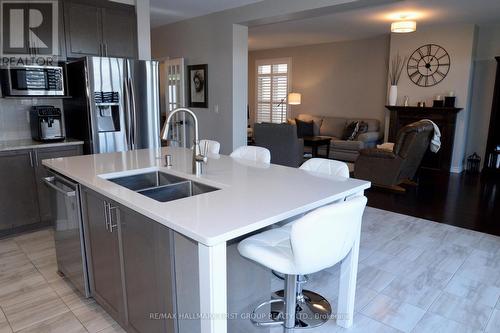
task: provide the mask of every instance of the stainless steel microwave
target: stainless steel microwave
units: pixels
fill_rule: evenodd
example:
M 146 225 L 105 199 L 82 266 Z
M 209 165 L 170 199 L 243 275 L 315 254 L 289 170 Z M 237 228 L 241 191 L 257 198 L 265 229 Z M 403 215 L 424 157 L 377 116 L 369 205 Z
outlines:
M 61 66 L 44 66 L 26 65 L 4 68 L 1 69 L 0 78 L 3 96 L 28 96 L 32 97 L 41 96 L 65 96 L 65 91 L 64 68 Z

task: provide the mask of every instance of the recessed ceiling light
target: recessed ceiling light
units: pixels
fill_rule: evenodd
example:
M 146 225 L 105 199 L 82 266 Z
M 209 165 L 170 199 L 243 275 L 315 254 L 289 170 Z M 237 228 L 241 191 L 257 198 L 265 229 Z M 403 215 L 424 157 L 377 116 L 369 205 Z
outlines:
M 391 32 L 396 33 L 408 33 L 416 31 L 416 25 L 417 25 L 416 21 L 396 21 L 391 24 Z

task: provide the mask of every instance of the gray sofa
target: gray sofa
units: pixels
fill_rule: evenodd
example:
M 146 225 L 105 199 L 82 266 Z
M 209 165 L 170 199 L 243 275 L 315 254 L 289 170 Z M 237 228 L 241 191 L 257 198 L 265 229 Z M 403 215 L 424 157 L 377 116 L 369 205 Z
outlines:
M 305 114 L 299 114 L 296 118 L 303 121 L 314 121 L 314 136 L 327 136 L 332 138 L 330 148 L 329 157 L 338 160 L 353 162 L 358 158 L 360 150 L 374 147 L 382 140 L 383 134 L 380 130 L 380 121 L 376 119 L 346 118 L 321 116 L 316 116 Z M 368 124 L 368 131 L 359 135 L 352 141 L 341 140 L 344 128 L 353 121 L 362 121 Z M 319 154 L 326 154 L 326 148 L 319 148 Z M 295 124 L 295 120 L 289 120 L 289 123 Z
M 269 149 L 271 153 L 271 163 L 293 167 L 297 167 L 301 165 L 303 161 L 304 149 L 303 140 L 297 137 L 297 130 L 295 125 L 286 124 L 264 123 L 256 123 L 254 126 L 254 137 L 255 145 Z

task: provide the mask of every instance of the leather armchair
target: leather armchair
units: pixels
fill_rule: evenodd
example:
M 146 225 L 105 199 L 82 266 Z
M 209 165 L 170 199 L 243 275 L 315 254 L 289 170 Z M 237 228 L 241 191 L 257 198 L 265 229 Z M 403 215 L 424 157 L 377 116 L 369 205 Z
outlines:
M 397 186 L 406 181 L 413 179 L 428 148 L 434 131 L 432 123 L 425 120 L 423 120 L 407 125 L 399 130 L 393 151 L 375 148 L 366 149 L 360 150 L 360 155 L 355 163 L 354 174 L 355 178 L 363 179 L 371 181 L 376 186 L 387 187 L 399 191 L 404 191 L 404 188 Z
M 295 125 L 286 124 L 264 123 L 256 123 L 254 126 L 254 133 L 255 145 L 258 146 L 267 148 L 271 153 L 271 163 L 293 167 L 297 167 L 302 164 L 303 160 L 304 149 L 303 140 L 297 137 L 297 130 Z

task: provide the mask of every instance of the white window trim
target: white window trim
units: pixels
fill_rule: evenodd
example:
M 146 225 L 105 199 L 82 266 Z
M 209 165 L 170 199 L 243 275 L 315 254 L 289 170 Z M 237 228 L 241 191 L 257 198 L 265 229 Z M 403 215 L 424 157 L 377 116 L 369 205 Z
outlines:
M 165 105 L 164 116 L 167 117 L 169 112 L 177 108 L 186 106 L 185 99 L 185 65 L 184 58 L 168 58 L 163 60 L 160 66 L 164 70 L 160 73 L 163 77 L 162 80 L 164 83 L 164 103 Z M 187 147 L 187 140 L 186 125 L 185 113 L 179 113 L 174 116 L 174 124 L 182 123 L 184 125 L 173 125 L 171 128 L 171 140 L 176 142 L 183 147 Z M 176 86 L 175 96 L 172 95 L 171 87 Z
M 291 91 L 292 83 L 292 57 L 284 57 L 282 58 L 256 59 L 255 63 L 255 101 L 254 120 L 256 124 L 258 121 L 258 103 L 259 105 L 258 96 L 258 69 L 260 65 L 270 65 L 283 63 L 287 63 L 287 75 L 288 79 L 287 86 L 287 96 L 284 102 L 286 111 L 286 119 L 290 114 L 290 107 L 288 103 L 288 95 Z M 271 107 L 271 113 L 272 111 L 272 105 Z

